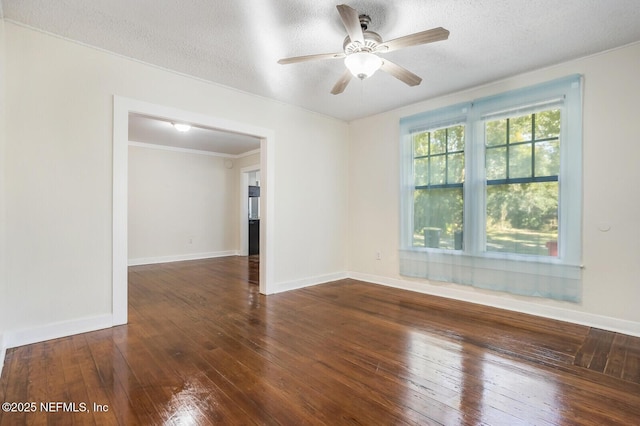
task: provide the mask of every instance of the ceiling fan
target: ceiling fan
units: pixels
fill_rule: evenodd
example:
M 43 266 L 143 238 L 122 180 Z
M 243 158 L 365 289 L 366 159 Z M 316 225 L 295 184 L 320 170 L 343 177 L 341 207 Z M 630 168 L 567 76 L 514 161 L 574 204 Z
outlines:
M 322 54 L 317 54 L 279 59 L 278 64 L 287 64 L 318 60 L 344 58 L 347 69 L 334 86 L 330 93 L 335 95 L 343 92 L 353 76 L 362 80 L 372 76 L 379 68 L 410 86 L 420 85 L 422 79 L 408 70 L 386 59 L 381 58 L 377 53 L 384 53 L 412 46 L 445 40 L 449 37 L 449 31 L 440 27 L 412 34 L 384 42 L 380 35 L 367 29 L 372 19 L 367 15 L 359 15 L 357 11 L 345 4 L 336 6 L 348 34 L 343 43 L 343 52 Z

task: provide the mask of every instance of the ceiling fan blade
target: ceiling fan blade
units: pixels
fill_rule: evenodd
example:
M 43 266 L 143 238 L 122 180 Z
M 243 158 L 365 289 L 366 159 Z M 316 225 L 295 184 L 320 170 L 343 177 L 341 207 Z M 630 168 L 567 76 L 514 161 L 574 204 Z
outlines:
M 397 38 L 380 44 L 375 50 L 379 52 L 387 52 L 417 45 L 430 43 L 447 39 L 449 35 L 449 31 L 441 27 L 440 27 Z
M 358 12 L 354 9 L 347 5 L 342 5 L 336 6 L 349 37 L 352 42 L 358 42 L 364 46 L 364 37 L 362 29 L 360 23 Z
M 350 81 L 352 77 L 351 73 L 347 68 L 340 78 L 336 83 L 332 89 L 331 94 L 335 95 L 339 94 L 343 92 Z
M 400 80 L 406 84 L 410 86 L 415 86 L 420 84 L 422 80 L 420 77 L 404 68 L 386 59 L 383 59 L 383 63 L 381 67 L 382 70 L 390 74 L 394 77 Z
M 342 58 L 346 55 L 340 51 L 339 53 L 317 54 L 286 58 L 281 59 L 277 62 L 280 64 L 287 64 L 303 62 L 317 60 L 334 59 L 338 58 Z

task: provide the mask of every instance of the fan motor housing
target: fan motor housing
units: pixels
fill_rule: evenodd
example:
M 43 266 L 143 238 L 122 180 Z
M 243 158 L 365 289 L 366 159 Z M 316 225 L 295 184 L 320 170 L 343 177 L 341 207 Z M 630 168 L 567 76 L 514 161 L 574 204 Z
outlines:
M 360 25 L 363 31 L 364 45 L 358 42 L 352 42 L 349 36 L 346 37 L 343 43 L 343 49 L 346 55 L 362 51 L 371 52 L 375 50 L 376 46 L 382 43 L 383 41 L 380 35 L 367 29 L 372 19 L 367 15 L 363 14 L 359 16 Z
M 352 42 L 349 36 L 346 37 L 343 43 L 343 47 L 344 51 L 347 55 L 357 52 L 363 51 L 370 52 L 374 51 L 377 46 L 382 43 L 382 39 L 380 35 L 372 31 L 363 31 L 364 39 L 364 46 L 359 42 Z

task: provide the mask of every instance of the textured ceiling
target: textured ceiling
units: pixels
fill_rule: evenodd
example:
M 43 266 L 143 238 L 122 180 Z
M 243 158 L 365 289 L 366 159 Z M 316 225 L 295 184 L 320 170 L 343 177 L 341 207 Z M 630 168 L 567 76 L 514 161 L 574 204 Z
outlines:
M 284 57 L 340 51 L 346 33 L 335 7 L 337 1 L 263 0 L 212 1 L 205 0 L 1 0 L 5 19 L 169 69 L 266 97 L 301 106 L 307 109 L 348 121 L 524 72 L 631 43 L 640 40 L 640 0 L 406 0 L 402 1 L 356 0 L 346 3 L 372 18 L 370 29 L 377 32 L 386 40 L 439 26 L 450 30 L 449 40 L 392 52 L 382 55 L 422 77 L 422 85 L 409 87 L 381 71 L 365 81 L 352 80 L 342 95 L 331 95 L 330 90 L 345 68 L 341 59 L 286 65 L 277 65 L 277 60 Z

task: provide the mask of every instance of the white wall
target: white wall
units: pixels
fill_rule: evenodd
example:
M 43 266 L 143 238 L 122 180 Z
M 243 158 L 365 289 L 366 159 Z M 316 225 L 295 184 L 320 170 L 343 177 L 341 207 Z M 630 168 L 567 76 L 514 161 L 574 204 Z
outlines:
M 273 220 L 274 235 L 268 235 L 274 245 L 274 277 L 278 291 L 312 281 L 324 280 L 346 272 L 347 175 L 348 127 L 345 123 L 300 109 L 153 67 L 6 22 L 6 158 L 7 254 L 7 326 L 10 346 L 76 332 L 88 324 L 92 328 L 108 326 L 112 308 L 111 268 L 112 256 L 112 136 L 114 95 L 272 129 L 274 134 L 274 179 L 269 184 L 275 198 Z
M 7 305 L 6 247 L 6 219 L 5 214 L 6 210 L 5 191 L 5 142 L 5 116 L 6 112 L 5 103 L 5 83 L 4 79 L 0 79 L 0 375 L 1 375 L 4 362 L 5 346 L 4 335 L 6 328 L 8 306 Z M 0 19 L 0 76 L 6 75 L 4 47 L 5 45 L 4 28 L 4 21 Z
M 194 153 L 169 151 L 164 149 L 131 145 L 129 149 L 128 198 L 128 249 L 129 265 L 135 265 L 180 260 L 215 257 L 236 254 L 239 249 L 239 175 L 236 169 L 225 167 L 225 157 Z
M 400 287 L 594 325 L 640 335 L 640 280 L 640 194 L 635 187 L 640 180 L 640 143 L 638 129 L 640 82 L 638 71 L 640 64 L 640 43 L 624 48 L 511 78 L 494 84 L 431 100 L 379 115 L 352 122 L 350 126 L 350 229 L 349 242 L 350 269 L 356 277 Z M 498 294 L 458 285 L 407 279 L 399 275 L 398 253 L 399 245 L 399 135 L 398 122 L 401 117 L 553 79 L 575 73 L 584 74 L 584 193 L 583 256 L 584 269 L 583 302 L 576 304 Z M 599 231 L 600 223 L 611 227 L 609 232 Z M 375 252 L 382 251 L 382 260 L 376 260 Z

